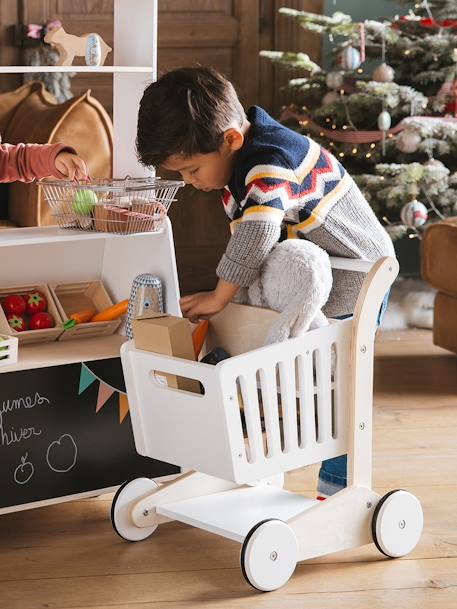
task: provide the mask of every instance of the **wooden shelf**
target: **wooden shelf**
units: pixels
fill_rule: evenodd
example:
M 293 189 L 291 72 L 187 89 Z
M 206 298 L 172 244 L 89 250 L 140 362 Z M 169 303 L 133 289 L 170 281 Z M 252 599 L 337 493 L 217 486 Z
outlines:
M 151 74 L 153 70 L 152 66 L 0 66 L 0 74 L 13 73 L 56 73 L 65 72 L 88 73 L 140 73 Z
M 4 373 L 62 365 L 109 358 L 119 357 L 121 345 L 127 340 L 124 335 L 114 334 L 109 336 L 60 341 L 55 341 L 32 344 L 19 344 L 18 357 L 17 363 L 6 366 L 0 368 L 0 373 Z

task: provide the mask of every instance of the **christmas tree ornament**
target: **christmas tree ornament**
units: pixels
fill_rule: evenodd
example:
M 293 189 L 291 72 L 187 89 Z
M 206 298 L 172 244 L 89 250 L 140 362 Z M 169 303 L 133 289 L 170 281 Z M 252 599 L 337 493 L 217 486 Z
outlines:
M 340 89 L 343 83 L 343 75 L 341 72 L 337 71 L 330 71 L 326 76 L 326 84 L 329 89 L 333 89 L 335 90 Z
M 384 110 L 379 114 L 377 122 L 379 130 L 383 131 L 387 131 L 390 128 L 391 124 L 391 116 L 389 112 L 385 110 Z
M 382 143 L 382 155 L 385 156 L 386 148 L 385 143 L 386 145 L 386 131 L 390 128 L 391 124 L 391 116 L 389 112 L 385 110 L 384 105 L 382 112 L 379 114 L 377 122 L 379 130 L 383 132 Z
M 339 94 L 335 91 L 330 91 L 323 96 L 322 101 L 322 105 L 326 105 L 334 102 L 339 99 Z
M 406 204 L 402 207 L 400 216 L 402 223 L 410 228 L 417 228 L 422 225 L 426 222 L 428 218 L 428 214 L 426 206 L 421 202 L 415 199 L 410 202 Z
M 396 139 L 396 146 L 398 150 L 404 153 L 410 154 L 416 152 L 421 142 L 421 137 L 419 133 L 413 129 L 407 128 L 400 132 Z
M 437 169 L 441 169 L 445 168 L 445 165 L 440 161 L 436 159 L 432 158 L 430 159 L 424 163 L 424 165 L 429 167 L 433 167 Z
M 358 68 L 361 64 L 361 56 L 359 51 L 355 48 L 351 46 L 348 46 L 339 53 L 338 58 L 338 64 L 345 70 L 354 70 Z
M 360 48 L 360 60 L 362 64 L 364 62 L 366 57 L 365 52 L 365 25 L 362 21 L 359 25 Z
M 385 63 L 382 63 L 373 71 L 372 76 L 372 80 L 382 83 L 386 83 L 394 81 L 395 72 L 393 68 Z

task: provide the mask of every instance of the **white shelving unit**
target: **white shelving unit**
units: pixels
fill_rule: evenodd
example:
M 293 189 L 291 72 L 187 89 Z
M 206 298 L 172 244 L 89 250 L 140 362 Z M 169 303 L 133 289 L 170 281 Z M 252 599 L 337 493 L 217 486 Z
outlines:
M 132 281 L 139 273 L 152 273 L 162 280 L 166 311 L 179 316 L 179 289 L 171 224 L 167 217 L 160 232 L 131 235 L 114 235 L 107 233 L 67 231 L 54 227 L 8 229 L 0 231 L 0 285 L 11 286 L 17 285 L 83 281 L 101 279 L 115 302 L 129 297 Z M 114 130 L 113 177 L 120 178 L 125 176 L 140 177 L 152 175 L 138 163 L 135 152 L 136 125 L 139 102 L 146 85 L 156 78 L 157 0 L 114 0 L 114 35 L 113 54 L 114 66 L 91 67 L 81 66 L 56 67 L 0 66 L 0 73 L 55 72 L 67 71 L 85 73 L 113 73 L 113 116 Z M 116 335 L 104 337 L 19 346 L 19 357 L 17 363 L 0 367 L 0 398 L 22 400 L 19 396 L 34 388 L 19 387 L 12 392 L 9 373 L 28 371 L 36 376 L 40 369 L 66 365 L 118 357 L 120 348 L 125 339 L 123 325 Z M 91 496 L 114 489 L 106 485 L 85 487 L 82 492 L 61 495 L 58 485 L 55 489 L 56 496 L 6 507 L 0 502 L 0 514 L 72 499 L 78 496 Z M 5 471 L 0 470 L 0 479 L 7 480 Z M 4 447 L 1 435 L 0 450 Z M 65 403 L 65 394 L 61 401 Z
M 114 0 L 114 31 L 113 66 L 0 66 L 0 72 L 5 74 L 69 72 L 84 73 L 113 73 L 113 108 L 114 142 L 113 177 L 123 177 L 127 175 L 138 177 L 151 175 L 151 171 L 144 168 L 138 163 L 135 152 L 137 109 L 145 87 L 150 82 L 156 79 L 157 71 L 157 0 L 118 0 Z
M 128 297 L 132 280 L 138 273 L 152 272 L 163 280 L 166 309 L 173 314 L 179 314 L 179 293 L 171 226 L 167 219 L 162 230 L 153 234 L 122 236 L 91 232 L 64 231 L 54 227 L 45 227 L 4 230 L 0 231 L 0 285 L 18 285 L 29 282 L 46 283 L 64 281 L 83 281 L 89 279 L 102 279 L 115 300 L 121 300 Z M 85 73 L 113 73 L 113 120 L 114 128 L 113 177 L 139 177 L 152 174 L 138 163 L 135 152 L 136 123 L 139 103 L 146 85 L 156 78 L 157 0 L 135 0 L 135 11 L 130 0 L 114 0 L 114 23 L 113 66 L 0 66 L 0 73 L 26 73 L 67 71 Z M 54 345 L 21 347 L 18 364 L 2 367 L 4 372 L 42 366 L 75 361 L 75 353 L 62 343 Z M 82 340 L 78 350 L 78 358 L 96 359 L 102 350 L 90 348 L 88 341 Z M 106 337 L 104 341 L 108 356 L 119 350 L 119 337 Z

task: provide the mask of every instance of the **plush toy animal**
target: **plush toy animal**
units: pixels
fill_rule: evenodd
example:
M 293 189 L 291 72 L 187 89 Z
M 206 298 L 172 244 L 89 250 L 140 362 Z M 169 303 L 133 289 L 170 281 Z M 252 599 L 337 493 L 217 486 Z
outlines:
M 95 66 L 103 65 L 109 52 L 112 50 L 97 33 L 91 33 L 80 36 L 73 35 L 66 32 L 62 26 L 49 31 L 44 38 L 45 42 L 55 47 L 59 53 L 60 57 L 59 61 L 56 65 L 63 65 L 67 66 L 71 65 L 76 56 L 81 56 L 85 57 L 86 65 Z
M 266 344 L 280 342 L 290 337 L 300 336 L 309 329 L 320 327 L 329 324 L 321 309 L 328 299 L 332 285 L 332 272 L 328 254 L 318 246 L 304 239 L 290 239 L 277 244 L 262 265 L 259 276 L 252 285 L 239 291 L 236 302 L 272 309 L 281 313 L 278 319 L 271 328 L 266 340 Z

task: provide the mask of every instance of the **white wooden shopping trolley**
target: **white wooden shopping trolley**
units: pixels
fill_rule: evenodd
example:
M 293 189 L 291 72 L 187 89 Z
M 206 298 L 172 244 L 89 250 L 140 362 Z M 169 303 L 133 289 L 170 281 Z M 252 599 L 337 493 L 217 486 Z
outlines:
M 251 585 L 262 591 L 275 590 L 288 581 L 298 561 L 374 542 L 380 551 L 391 558 L 408 554 L 419 541 L 423 524 L 423 513 L 418 499 L 405 490 L 395 490 L 382 497 L 372 490 L 372 411 L 374 340 L 378 313 L 383 299 L 398 272 L 398 262 L 392 258 L 384 258 L 375 263 L 333 259 L 332 267 L 368 272 L 360 293 L 353 318 L 335 322 L 283 343 L 260 348 L 225 360 L 214 366 L 137 350 L 131 342 L 124 343 L 121 353 L 136 445 L 140 454 L 172 463 L 191 470 L 160 486 L 146 477 L 130 481 L 121 487 L 112 501 L 112 524 L 119 536 L 136 542 L 150 536 L 161 522 L 177 520 L 240 542 L 242 573 Z M 322 502 L 282 489 L 283 473 L 346 453 L 348 457 L 348 487 Z M 204 388 L 204 395 L 186 392 L 164 386 L 157 380 L 156 373 L 167 373 L 198 380 Z

